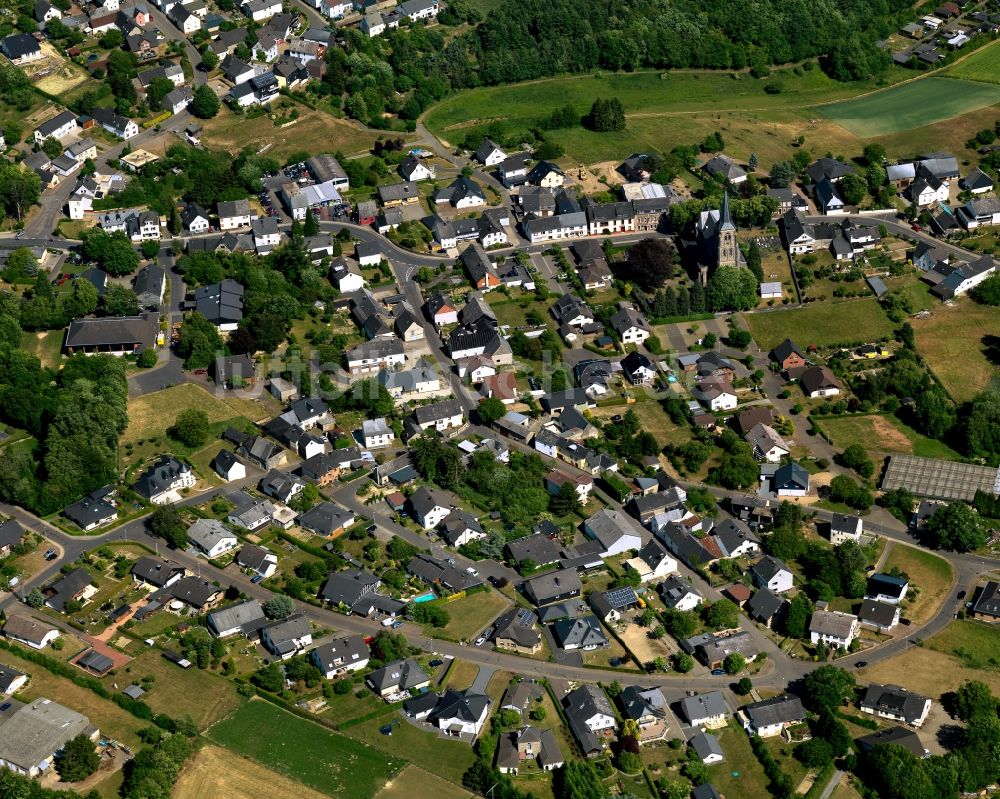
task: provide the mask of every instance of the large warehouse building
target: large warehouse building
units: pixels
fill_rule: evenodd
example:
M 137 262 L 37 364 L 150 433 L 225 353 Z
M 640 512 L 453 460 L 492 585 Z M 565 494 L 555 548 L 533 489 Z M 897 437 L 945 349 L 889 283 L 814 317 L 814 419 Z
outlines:
M 892 455 L 889 460 L 882 482 L 883 491 L 904 487 L 920 497 L 949 501 L 954 500 L 972 501 L 978 490 L 1000 495 L 1000 469 L 945 460 L 904 455 Z

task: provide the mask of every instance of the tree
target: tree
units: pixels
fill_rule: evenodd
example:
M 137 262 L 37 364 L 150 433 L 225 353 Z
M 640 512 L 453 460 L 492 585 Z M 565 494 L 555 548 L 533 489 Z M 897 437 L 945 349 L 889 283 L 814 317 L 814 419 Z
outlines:
M 534 721 L 543 721 L 547 715 L 546 709 L 543 706 L 539 705 L 532 708 L 529 712 L 529 718 Z
M 147 369 L 154 367 L 158 361 L 158 357 L 156 351 L 151 348 L 147 348 L 137 357 L 137 364 L 140 368 Z
M 738 682 L 734 690 L 738 695 L 743 696 L 749 695 L 751 692 L 753 687 L 751 679 L 748 677 L 743 677 Z
M 80 734 L 65 743 L 62 750 L 55 759 L 55 766 L 61 780 L 65 782 L 79 782 L 85 779 L 96 771 L 100 764 L 100 759 L 93 741 L 84 734 Z
M 176 506 L 172 504 L 164 504 L 156 507 L 149 519 L 148 525 L 152 534 L 164 539 L 172 546 L 178 549 L 186 549 L 188 545 L 188 538 L 185 524 Z
M 959 687 L 955 693 L 953 702 L 955 715 L 966 723 L 978 715 L 995 715 L 997 711 L 998 701 L 993 695 L 988 685 L 980 681 L 966 681 Z
M 916 501 L 916 496 L 907 489 L 902 488 L 887 490 L 882 496 L 880 502 L 892 515 L 905 524 L 909 523 Z
M 197 117 L 201 119 L 209 119 L 215 117 L 218 113 L 220 109 L 220 101 L 212 89 L 207 85 L 202 85 L 195 89 L 192 102 L 190 106 L 191 112 Z
M 623 748 L 616 756 L 617 767 L 623 772 L 627 774 L 634 774 L 640 772 L 643 766 L 643 762 L 640 755 L 629 751 Z
M 306 214 L 303 224 L 303 236 L 308 237 L 319 235 L 319 224 L 315 216 L 312 212 L 311 208 L 307 208 Z
M 857 205 L 862 202 L 867 191 L 867 183 L 861 176 L 852 173 L 844 176 L 837 184 L 837 190 L 844 202 L 850 205 Z
M 795 757 L 808 768 L 821 768 L 834 759 L 831 745 L 825 740 L 821 738 L 813 738 L 795 747 L 794 752 Z
M 201 65 L 206 72 L 210 72 L 219 66 L 219 56 L 207 46 L 202 53 Z
M 885 163 L 887 155 L 885 147 L 878 143 L 871 143 L 866 145 L 863 151 L 864 158 L 867 164 L 872 165 L 881 165 Z
M 733 311 L 748 310 L 756 306 L 758 299 L 757 292 L 758 288 L 757 279 L 750 270 L 737 267 L 722 266 L 716 269 L 710 278 L 706 287 L 706 301 L 710 311 Z
M 24 169 L 22 165 L 9 162 L 0 164 L 0 201 L 7 216 L 16 216 L 17 220 L 22 220 L 29 207 L 37 202 L 41 192 L 41 179 L 33 170 Z
M 481 424 L 486 425 L 491 425 L 507 413 L 507 409 L 502 400 L 496 397 L 489 397 L 481 402 L 476 410 Z
M 179 356 L 185 359 L 184 364 L 185 369 L 194 369 L 208 367 L 222 351 L 223 344 L 217 328 L 200 313 L 196 312 L 186 318 L 181 329 L 180 337 L 176 349 Z
M 842 465 L 855 471 L 864 478 L 870 477 L 874 472 L 874 465 L 864 447 L 860 443 L 855 443 L 848 446 L 841 455 L 840 458 Z
M 29 278 L 34 278 L 38 270 L 38 262 L 30 249 L 21 247 L 11 252 L 4 266 L 3 277 L 9 282 L 15 282 Z
M 702 614 L 706 624 L 714 630 L 732 629 L 739 626 L 738 608 L 736 604 L 730 600 L 724 598 L 705 606 Z
M 194 408 L 189 408 L 182 411 L 176 418 L 174 425 L 168 430 L 168 434 L 193 449 L 203 446 L 207 442 L 210 431 L 210 424 L 206 411 Z
M 787 188 L 795 179 L 797 175 L 797 170 L 795 166 L 791 161 L 786 160 L 773 163 L 769 176 L 769 183 L 772 188 Z
M 677 255 L 675 248 L 670 239 L 658 238 L 649 238 L 639 242 L 630 249 L 624 262 L 616 263 L 616 271 L 621 279 L 629 281 L 648 292 L 654 291 L 675 275 Z
M 853 695 L 856 685 L 856 681 L 853 675 L 841 668 L 830 665 L 823 665 L 808 673 L 804 680 L 804 692 L 803 699 L 806 706 L 816 712 L 824 710 L 834 712 L 847 702 Z
M 579 760 L 571 760 L 555 771 L 553 783 L 553 793 L 557 799 L 605 799 L 606 792 L 593 763 L 589 761 Z
M 146 91 L 146 102 L 149 107 L 157 111 L 161 108 L 163 98 L 175 88 L 172 81 L 164 77 L 155 77 L 148 85 Z
M 957 501 L 940 508 L 928 519 L 926 527 L 926 539 L 929 544 L 938 548 L 954 550 L 960 552 L 967 552 L 983 547 L 986 542 L 986 534 L 978 515 L 965 502 Z
M 759 479 L 759 467 L 752 454 L 748 451 L 738 450 L 735 454 L 731 452 L 724 455 L 719 465 L 710 470 L 708 476 L 708 482 L 730 489 L 744 489 L 755 485 Z
M 101 300 L 105 315 L 120 317 L 137 315 L 139 311 L 139 303 L 135 292 L 130 288 L 114 283 L 109 283 Z M 76 280 L 77 283 L 90 281 Z
M 970 295 L 975 301 L 984 304 L 994 306 L 1000 306 L 1000 274 L 995 274 L 982 282 L 971 290 Z
M 624 108 L 622 102 L 617 98 L 605 99 L 599 98 L 594 100 L 590 111 L 583 119 L 584 125 L 592 130 L 599 132 L 621 131 L 625 129 L 626 123 Z
M 158 241 L 154 240 L 146 240 L 141 243 L 140 250 L 144 258 L 149 259 L 156 257 L 159 252 L 160 246 Z M 176 211 L 175 207 L 173 210 Z
M 682 652 L 679 652 L 672 656 L 673 668 L 679 673 L 688 673 L 694 668 L 694 661 L 692 657 L 686 653 Z
M 45 598 L 40 589 L 35 588 L 25 597 L 25 602 L 30 608 L 39 609 L 44 605 Z
M 294 611 L 295 605 L 291 597 L 283 594 L 274 594 L 271 598 L 266 601 L 264 605 L 264 610 L 268 617 L 274 619 L 282 619 L 291 615 Z
M 806 634 L 808 621 L 813 609 L 812 604 L 807 596 L 800 592 L 790 601 L 784 620 L 784 632 L 790 637 L 803 639 Z
M 496 719 L 500 726 L 506 728 L 512 728 L 521 724 L 521 716 L 516 710 L 510 709 L 504 709 L 497 714 Z
M 280 667 L 276 663 L 272 663 L 267 666 L 257 671 L 251 678 L 251 682 L 263 690 L 272 693 L 278 693 L 283 690 L 285 683 L 285 677 Z
M 743 655 L 736 653 L 731 653 L 723 660 L 723 668 L 728 675 L 733 675 L 737 674 L 745 668 L 746 664 L 746 660 Z
M 576 512 L 580 507 L 580 499 L 573 482 L 568 480 L 560 486 L 558 493 L 550 497 L 549 503 L 549 507 L 552 513 L 557 516 L 561 516 Z

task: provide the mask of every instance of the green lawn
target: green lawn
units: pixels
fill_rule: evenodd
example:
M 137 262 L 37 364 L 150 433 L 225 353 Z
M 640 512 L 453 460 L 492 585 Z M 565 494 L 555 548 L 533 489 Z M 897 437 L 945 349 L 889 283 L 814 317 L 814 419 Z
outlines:
M 497 591 L 484 591 L 451 602 L 439 604 L 450 614 L 450 622 L 443 628 L 433 628 L 429 626 L 425 627 L 426 632 L 440 638 L 457 641 L 474 638 L 494 620 L 509 604 L 505 596 Z
M 819 420 L 819 424 L 830 436 L 835 446 L 843 450 L 852 444 L 860 444 L 869 451 L 890 453 L 898 452 L 926 457 L 959 460 L 961 456 L 942 442 L 926 437 L 905 424 L 894 415 L 880 415 L 853 416 L 833 419 Z
M 930 77 L 854 99 L 822 106 L 817 111 L 862 138 L 870 138 L 920 127 L 952 118 L 1000 102 L 1000 87 L 949 78 Z
M 400 758 L 408 760 L 450 781 L 460 784 L 462 776 L 475 760 L 471 747 L 466 743 L 441 739 L 432 733 L 423 731 L 400 719 L 391 736 L 382 735 L 378 730 L 392 718 L 383 716 L 377 719 L 353 726 L 345 730 L 346 735 L 385 753 L 386 759 L 394 764 Z
M 61 329 L 41 332 L 26 332 L 22 334 L 21 349 L 39 358 L 44 367 L 53 368 L 58 368 L 61 355 L 61 349 L 66 333 Z
M 945 74 L 957 78 L 990 83 L 1000 83 L 1000 49 L 995 43 L 983 47 L 965 59 L 947 69 Z
M 755 340 L 763 350 L 769 351 L 787 337 L 793 339 L 801 347 L 812 345 L 822 347 L 877 340 L 892 334 L 892 325 L 879 306 L 875 298 L 869 298 L 836 304 L 814 303 L 803 308 L 770 312 L 746 314 L 745 319 Z
M 924 642 L 925 646 L 943 653 L 956 656 L 968 667 L 993 671 L 1000 669 L 1000 630 L 977 622 L 966 620 L 957 620 L 952 622 L 943 630 Z
M 909 576 L 911 587 L 904 602 L 902 610 L 903 616 L 910 619 L 914 624 L 921 624 L 931 619 L 950 590 L 953 578 L 953 569 L 946 560 L 925 550 L 894 542 L 883 566 L 884 571 L 895 567 Z
M 768 781 L 759 762 L 750 747 L 749 739 L 745 731 L 733 719 L 726 728 L 716 733 L 725 755 L 725 760 L 721 763 L 708 767 L 709 780 L 722 795 L 732 797 L 747 797 L 747 799 L 766 799 L 769 795 L 767 789 Z
M 211 728 L 208 734 L 210 739 L 264 766 L 305 784 L 328 795 L 352 799 L 369 799 L 377 794 L 381 787 L 405 765 L 401 759 L 384 756 L 370 748 L 285 711 L 263 700 L 255 700 L 246 704 Z

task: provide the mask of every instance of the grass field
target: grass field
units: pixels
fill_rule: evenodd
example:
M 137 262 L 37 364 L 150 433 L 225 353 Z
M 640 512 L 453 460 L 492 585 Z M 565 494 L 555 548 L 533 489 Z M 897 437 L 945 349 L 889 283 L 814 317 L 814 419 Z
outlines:
M 475 664 L 466 661 L 458 660 L 454 660 L 449 668 L 447 675 L 447 687 L 456 690 L 465 690 L 471 687 L 479 672 L 479 667 Z
M 790 71 L 780 71 L 767 81 L 720 72 L 651 72 L 566 76 L 509 86 L 471 90 L 447 99 L 430 111 L 424 120 L 435 135 L 452 144 L 459 142 L 471 131 L 478 131 L 496 122 L 509 132 L 523 131 L 556 108 L 569 104 L 582 115 L 589 109 L 594 97 L 615 96 L 622 100 L 629 118 L 626 130 L 611 137 L 579 127 L 550 133 L 552 138 L 567 149 L 567 160 L 588 163 L 621 157 L 622 152 L 653 146 L 665 151 L 675 144 L 696 141 L 712 130 L 720 130 L 727 139 L 727 153 L 736 142 L 735 157 L 748 157 L 750 144 L 741 147 L 739 125 L 747 127 L 763 167 L 779 156 L 776 146 L 771 153 L 766 142 L 770 136 L 786 151 L 789 141 L 801 134 L 811 139 L 810 130 L 824 125 L 806 108 L 817 103 L 849 97 L 874 88 L 874 84 L 839 84 L 815 69 L 798 76 Z M 765 94 L 764 87 L 779 79 L 783 88 L 779 94 Z M 829 125 L 831 137 L 851 138 L 845 130 L 835 134 L 836 125 Z M 824 134 L 821 138 L 836 149 L 840 143 Z M 720 113 L 738 110 L 739 114 L 727 114 L 720 125 Z M 893 78 L 901 78 L 903 71 L 893 71 Z
M 917 587 L 918 591 L 913 602 L 904 601 L 902 616 L 910 619 L 914 624 L 921 624 L 927 621 L 934 615 L 949 592 L 953 578 L 953 570 L 947 561 L 929 552 L 898 543 L 893 543 L 882 567 L 884 571 L 896 567 L 907 574 L 911 581 L 911 588 L 907 595 L 908 599 L 913 595 L 913 588 Z
M 222 747 L 206 745 L 186 764 L 172 792 L 173 799 L 201 799 L 212 796 L 225 797 L 229 799 L 284 799 L 293 795 L 299 799 L 321 799 L 324 795 L 277 773 L 264 768 L 250 759 L 241 757 Z
M 948 459 L 959 459 L 960 455 L 943 443 L 926 437 L 909 427 L 893 415 L 871 415 L 869 416 L 856 416 L 822 420 L 817 422 L 831 437 L 835 446 L 842 449 L 856 443 L 873 452 L 914 454 L 923 457 L 930 457 Z
M 475 638 L 484 629 L 510 604 L 505 596 L 495 591 L 485 591 L 441 605 L 451 616 L 448 625 L 440 629 L 426 628 L 428 632 L 434 631 L 434 636 L 456 641 Z
M 709 779 L 721 795 L 732 797 L 768 797 L 767 780 L 760 764 L 750 747 L 749 738 L 734 720 L 726 728 L 716 733 L 725 754 L 724 762 L 708 767 Z
M 260 699 L 249 702 L 210 729 L 207 735 L 210 739 L 263 766 L 298 781 L 322 793 L 350 799 L 369 799 L 377 793 L 388 779 L 400 771 L 404 763 L 396 758 L 387 758 L 367 747 L 294 715 Z
M 299 115 L 298 123 L 282 128 L 277 128 L 267 115 L 251 119 L 234 114 L 224 107 L 216 118 L 204 121 L 204 136 L 212 142 L 212 146 L 236 152 L 246 147 L 256 150 L 266 147 L 265 154 L 282 162 L 294 152 L 331 152 L 338 149 L 348 155 L 368 151 L 378 135 L 353 123 L 335 118 L 327 114 L 296 105 Z
M 1000 672 L 993 670 L 985 670 L 967 667 L 960 659 L 935 650 L 925 645 L 924 647 L 912 646 L 904 653 L 875 664 L 858 672 L 859 681 L 867 681 L 879 683 L 898 684 L 904 674 L 906 689 L 937 699 L 944 693 L 955 690 L 964 682 L 970 680 L 980 680 L 990 686 L 994 694 L 1000 693 Z
M 65 678 L 59 677 L 44 669 L 9 652 L 3 651 L 2 663 L 31 676 L 26 689 L 18 693 L 16 698 L 26 702 L 41 698 L 47 698 L 71 708 L 87 716 L 93 724 L 116 739 L 134 747 L 140 743 L 136 732 L 150 725 L 129 714 L 109 700 L 103 699 L 89 689 L 78 686 Z M 46 654 L 55 654 L 46 650 Z
M 39 358 L 44 367 L 53 368 L 58 368 L 61 355 L 61 349 L 65 335 L 64 331 L 59 330 L 40 332 L 26 332 L 22 334 L 21 349 Z
M 946 70 L 945 74 L 956 78 L 991 83 L 1000 83 L 1000 48 L 995 43 L 983 47 L 958 63 L 953 65 Z
M 932 77 L 908 83 L 854 99 L 820 106 L 817 111 L 859 137 L 870 138 L 921 127 L 967 113 L 1000 102 L 1000 87 L 969 81 Z
M 233 683 L 207 670 L 194 669 L 184 670 L 164 659 L 158 650 L 149 649 L 129 664 L 130 674 L 134 679 L 150 676 L 154 678 L 152 686 L 143 699 L 157 712 L 163 712 L 179 718 L 190 717 L 200 729 L 204 729 L 237 709 L 244 701 L 236 691 Z M 106 681 L 121 681 L 120 675 L 116 678 L 106 678 Z
M 929 648 L 958 658 L 968 667 L 987 673 L 1000 674 L 1000 631 L 985 624 L 967 620 L 954 620 L 943 630 L 930 638 L 925 644 Z
M 345 735 L 384 753 L 391 762 L 397 762 L 401 758 L 430 771 L 447 780 L 460 785 L 463 773 L 472 765 L 475 757 L 470 746 L 464 742 L 440 739 L 435 734 L 421 730 L 404 721 L 397 725 L 391 736 L 383 736 L 378 729 L 390 720 L 386 715 L 376 719 L 350 727 L 344 731 Z
M 924 357 L 935 374 L 957 402 L 971 400 L 991 383 L 1000 383 L 1000 371 L 986 357 L 982 340 L 987 335 L 998 332 L 997 310 L 988 306 L 980 305 L 967 297 L 959 299 L 952 308 L 938 303 L 929 318 L 912 320 L 916 336 L 917 350 Z
M 892 334 L 892 326 L 875 299 L 875 297 L 837 304 L 813 304 L 803 308 L 762 313 L 745 314 L 745 319 L 755 340 L 762 350 L 769 351 L 788 336 L 804 348 L 813 344 L 822 347 L 858 341 L 873 341 Z
M 380 792 L 376 794 L 375 799 L 411 799 L 411 797 L 435 797 L 435 799 L 465 799 L 472 796 L 469 792 L 452 783 L 442 779 L 430 772 L 413 765 L 409 765 L 395 777 L 390 780 Z

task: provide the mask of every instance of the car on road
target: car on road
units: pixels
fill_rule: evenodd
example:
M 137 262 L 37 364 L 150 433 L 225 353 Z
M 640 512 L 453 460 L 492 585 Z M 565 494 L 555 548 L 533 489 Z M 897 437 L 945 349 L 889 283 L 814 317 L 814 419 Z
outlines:
M 858 661 L 853 665 L 857 668 L 864 668 L 868 666 L 868 662 L 863 660 L 859 661 Z
M 967 597 L 967 593 L 964 589 L 957 594 L 957 599 L 959 600 L 963 600 Z
M 251 578 L 251 583 L 254 584 L 258 584 L 263 581 L 264 577 L 263 575 L 259 574 L 258 574 Z
M 866 572 L 871 572 L 875 570 L 875 566 L 873 565 L 868 565 L 866 568 Z
M 48 548 L 44 554 L 44 560 L 49 561 L 56 559 L 58 556 L 57 550 L 53 548 Z
M 443 660 L 438 658 L 430 661 L 429 664 L 430 667 L 435 668 L 442 666 L 445 662 Z
M 714 669 L 710 672 L 712 676 L 724 676 L 726 673 L 724 669 Z

